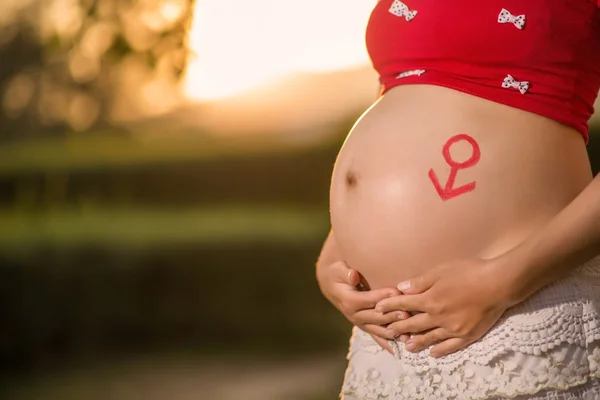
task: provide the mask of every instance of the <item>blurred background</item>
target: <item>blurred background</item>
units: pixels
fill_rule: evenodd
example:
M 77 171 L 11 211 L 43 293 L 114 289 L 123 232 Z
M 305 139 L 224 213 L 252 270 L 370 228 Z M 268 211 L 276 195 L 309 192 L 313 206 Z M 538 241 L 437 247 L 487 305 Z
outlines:
M 352 124 L 377 96 L 377 77 L 370 68 L 362 36 L 373 2 L 305 0 L 301 2 L 196 0 L 0 0 L 0 368 L 0 397 L 10 399 L 175 399 L 322 400 L 336 398 L 341 382 L 350 327 L 321 296 L 314 278 L 314 264 L 328 229 L 328 184 L 336 153 Z M 596 123 L 588 149 L 596 172 L 600 161 L 600 142 Z

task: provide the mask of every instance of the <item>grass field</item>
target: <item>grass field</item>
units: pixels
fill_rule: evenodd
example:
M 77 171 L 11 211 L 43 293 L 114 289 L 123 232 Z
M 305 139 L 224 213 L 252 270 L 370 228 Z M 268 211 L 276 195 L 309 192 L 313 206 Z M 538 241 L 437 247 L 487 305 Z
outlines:
M 138 249 L 166 246 L 191 244 L 208 245 L 260 240 L 275 243 L 312 241 L 322 236 L 328 228 L 328 217 L 327 210 L 306 208 L 231 205 L 178 210 L 174 209 L 98 209 L 83 211 L 66 210 L 34 213 L 28 212 L 0 211 L 0 249 L 7 251 L 43 246 L 51 246 L 65 249 L 91 245 L 110 248 L 134 247 Z

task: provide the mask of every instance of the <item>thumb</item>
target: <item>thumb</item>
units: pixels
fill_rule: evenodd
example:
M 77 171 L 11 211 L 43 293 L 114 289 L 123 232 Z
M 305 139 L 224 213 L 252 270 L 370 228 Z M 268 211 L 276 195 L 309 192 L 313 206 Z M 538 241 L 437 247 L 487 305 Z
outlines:
M 347 277 L 347 281 L 351 286 L 355 287 L 359 285 L 360 281 L 360 277 L 359 273 L 355 270 L 352 269 L 348 269 Z
M 426 291 L 431 288 L 437 279 L 436 275 L 432 273 L 426 273 L 402 282 L 397 285 L 398 290 L 405 294 L 417 294 L 422 293 Z
M 334 273 L 335 279 L 338 282 L 348 284 L 355 287 L 360 283 L 360 274 L 356 271 L 348 267 L 348 265 L 343 261 L 338 261 L 332 264 L 332 272 Z

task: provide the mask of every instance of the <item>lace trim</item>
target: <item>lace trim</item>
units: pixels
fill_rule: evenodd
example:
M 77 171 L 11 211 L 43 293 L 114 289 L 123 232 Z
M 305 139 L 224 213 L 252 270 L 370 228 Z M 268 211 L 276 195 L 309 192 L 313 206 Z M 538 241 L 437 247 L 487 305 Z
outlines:
M 460 399 L 483 400 L 491 397 L 510 398 L 526 395 L 534 395 L 549 390 L 567 390 L 587 383 L 592 379 L 600 379 L 600 348 L 595 348 L 592 354 L 587 357 L 587 363 L 576 360 L 565 362 L 553 356 L 547 358 L 534 370 L 524 370 L 513 361 L 498 361 L 491 367 L 493 371 L 485 376 L 481 376 L 471 369 L 463 366 L 452 372 L 444 371 L 434 371 L 420 376 L 409 371 L 397 374 L 393 381 L 388 382 L 382 378 L 382 373 L 371 367 L 364 373 L 358 374 L 352 366 L 347 370 L 342 392 L 346 395 L 355 395 L 358 399 L 371 400 L 409 400 Z
M 564 390 L 584 384 L 591 379 L 600 378 L 600 258 L 598 258 L 579 268 L 567 278 L 545 288 L 525 302 L 508 311 L 487 335 L 467 348 L 448 356 L 437 359 L 430 357 L 428 350 L 417 353 L 409 353 L 401 342 L 391 342 L 395 351 L 395 358 L 381 348 L 368 334 L 356 329 L 349 355 L 350 363 L 344 384 L 343 393 L 367 400 L 378 399 L 411 400 L 432 399 L 484 399 L 492 397 L 511 398 L 524 395 L 532 395 L 548 389 Z
M 419 372 L 434 368 L 442 370 L 454 370 L 462 364 L 463 360 L 468 359 L 480 365 L 489 365 L 495 358 L 512 351 L 538 356 L 548 352 L 564 343 L 584 347 L 600 339 L 600 258 L 596 258 L 578 269 L 570 276 L 543 289 L 526 301 L 508 310 L 493 328 L 482 338 L 465 349 L 444 357 L 435 359 L 429 356 L 429 349 L 416 353 L 408 352 L 402 342 L 390 342 L 398 359 L 415 368 Z

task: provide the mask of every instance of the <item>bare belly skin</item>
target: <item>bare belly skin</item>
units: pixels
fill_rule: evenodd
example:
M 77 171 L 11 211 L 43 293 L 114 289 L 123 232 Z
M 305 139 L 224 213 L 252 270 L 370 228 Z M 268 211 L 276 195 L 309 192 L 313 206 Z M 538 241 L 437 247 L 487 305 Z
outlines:
M 330 196 L 331 223 L 338 247 L 349 266 L 361 272 L 371 288 L 390 286 L 453 258 L 466 257 L 492 257 L 510 249 L 546 223 L 579 194 L 592 178 L 585 145 L 581 135 L 573 129 L 540 116 L 445 88 L 428 85 L 407 85 L 394 88 L 376 102 L 357 122 L 343 145 L 333 172 Z

